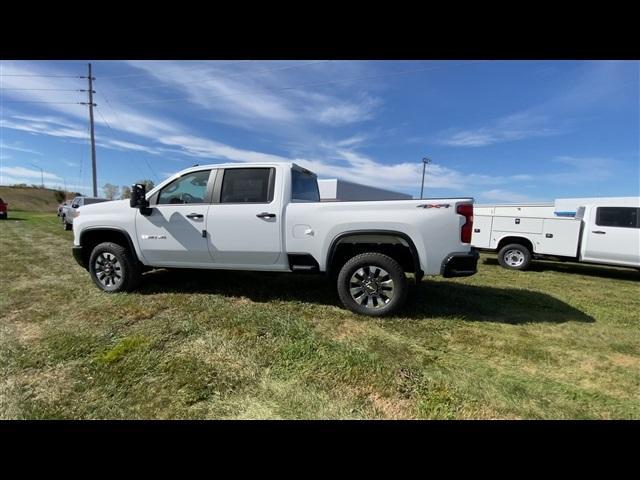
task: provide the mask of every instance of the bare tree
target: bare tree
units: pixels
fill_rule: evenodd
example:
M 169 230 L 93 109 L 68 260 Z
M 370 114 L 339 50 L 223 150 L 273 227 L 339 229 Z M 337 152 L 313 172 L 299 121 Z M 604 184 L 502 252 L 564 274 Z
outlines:
M 131 189 L 129 186 L 125 185 L 121 187 L 121 199 L 127 199 L 131 198 Z
M 105 196 L 108 200 L 112 200 L 118 196 L 119 191 L 119 187 L 111 184 L 110 183 L 106 183 L 103 187 L 103 191 Z
M 135 183 L 140 184 L 144 184 L 147 192 L 154 188 L 155 185 L 153 181 L 149 179 L 145 179 L 137 182 Z

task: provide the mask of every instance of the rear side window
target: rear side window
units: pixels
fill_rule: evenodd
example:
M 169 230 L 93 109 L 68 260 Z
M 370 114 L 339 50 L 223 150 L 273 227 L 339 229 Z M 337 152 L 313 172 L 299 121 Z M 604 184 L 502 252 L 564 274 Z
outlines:
M 298 201 L 319 202 L 320 200 L 319 191 L 316 176 L 312 174 L 293 169 L 292 172 L 292 201 Z
M 205 170 L 186 174 L 163 187 L 159 194 L 157 204 L 192 204 L 209 203 L 206 199 L 208 182 L 211 170 Z
M 639 215 L 640 209 L 632 207 L 597 207 L 596 224 L 599 226 L 619 227 L 628 228 L 640 228 L 639 219 Z
M 221 188 L 220 203 L 270 203 L 273 199 L 273 189 L 275 174 L 275 169 L 271 168 L 234 168 L 225 170 Z

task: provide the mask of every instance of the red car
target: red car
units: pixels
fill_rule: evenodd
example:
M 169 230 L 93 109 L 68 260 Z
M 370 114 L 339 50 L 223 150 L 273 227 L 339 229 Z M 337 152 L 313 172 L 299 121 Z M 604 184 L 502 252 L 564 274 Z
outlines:
M 0 198 L 0 218 L 3 219 L 7 219 L 8 213 L 8 204 L 6 203 Z

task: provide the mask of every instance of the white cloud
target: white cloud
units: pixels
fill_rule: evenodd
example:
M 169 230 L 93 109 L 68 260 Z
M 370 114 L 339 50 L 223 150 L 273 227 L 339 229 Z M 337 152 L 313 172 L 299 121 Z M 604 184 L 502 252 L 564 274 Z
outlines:
M 543 137 L 565 133 L 567 128 L 552 125 L 550 118 L 543 115 L 538 115 L 525 111 L 501 118 L 487 126 L 473 129 L 446 131 L 440 134 L 436 142 L 442 145 L 458 147 L 480 147 L 505 142 L 520 140 L 528 138 Z
M 21 147 L 20 146 L 10 145 L 4 143 L 0 143 L 0 152 L 6 149 L 27 153 L 29 153 L 41 156 L 43 155 L 42 153 L 34 150 Z
M 0 167 L 0 171 L 3 175 L 14 176 L 18 176 L 28 178 L 34 178 L 39 179 L 43 178 L 49 180 L 62 180 L 62 178 L 55 174 L 50 172 L 43 171 L 21 167 L 5 167 Z
M 507 190 L 499 189 L 493 189 L 486 191 L 482 191 L 479 196 L 480 200 L 485 201 L 489 201 L 509 203 L 526 203 L 535 201 L 531 196 L 520 193 Z

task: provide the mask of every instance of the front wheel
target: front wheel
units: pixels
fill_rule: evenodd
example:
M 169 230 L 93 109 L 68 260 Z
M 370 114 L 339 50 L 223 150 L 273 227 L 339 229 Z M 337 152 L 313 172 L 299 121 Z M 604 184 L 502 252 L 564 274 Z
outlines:
M 520 244 L 510 244 L 503 247 L 498 253 L 498 260 L 501 266 L 504 268 L 516 270 L 525 270 L 530 265 L 531 259 L 531 253 L 528 248 Z
M 141 270 L 136 258 L 124 247 L 115 243 L 109 242 L 105 242 L 96 246 L 92 251 L 89 262 L 89 271 L 92 279 L 99 288 L 106 292 L 132 291 L 138 284 L 141 277 Z
M 402 306 L 406 300 L 408 285 L 404 270 L 397 261 L 386 255 L 372 252 L 358 255 L 346 262 L 340 271 L 337 281 L 338 292 L 340 299 L 345 307 L 356 313 L 372 316 L 381 316 L 390 314 Z
M 63 227 L 65 231 L 73 230 L 72 229 L 72 224 L 67 223 L 64 219 L 63 221 Z

